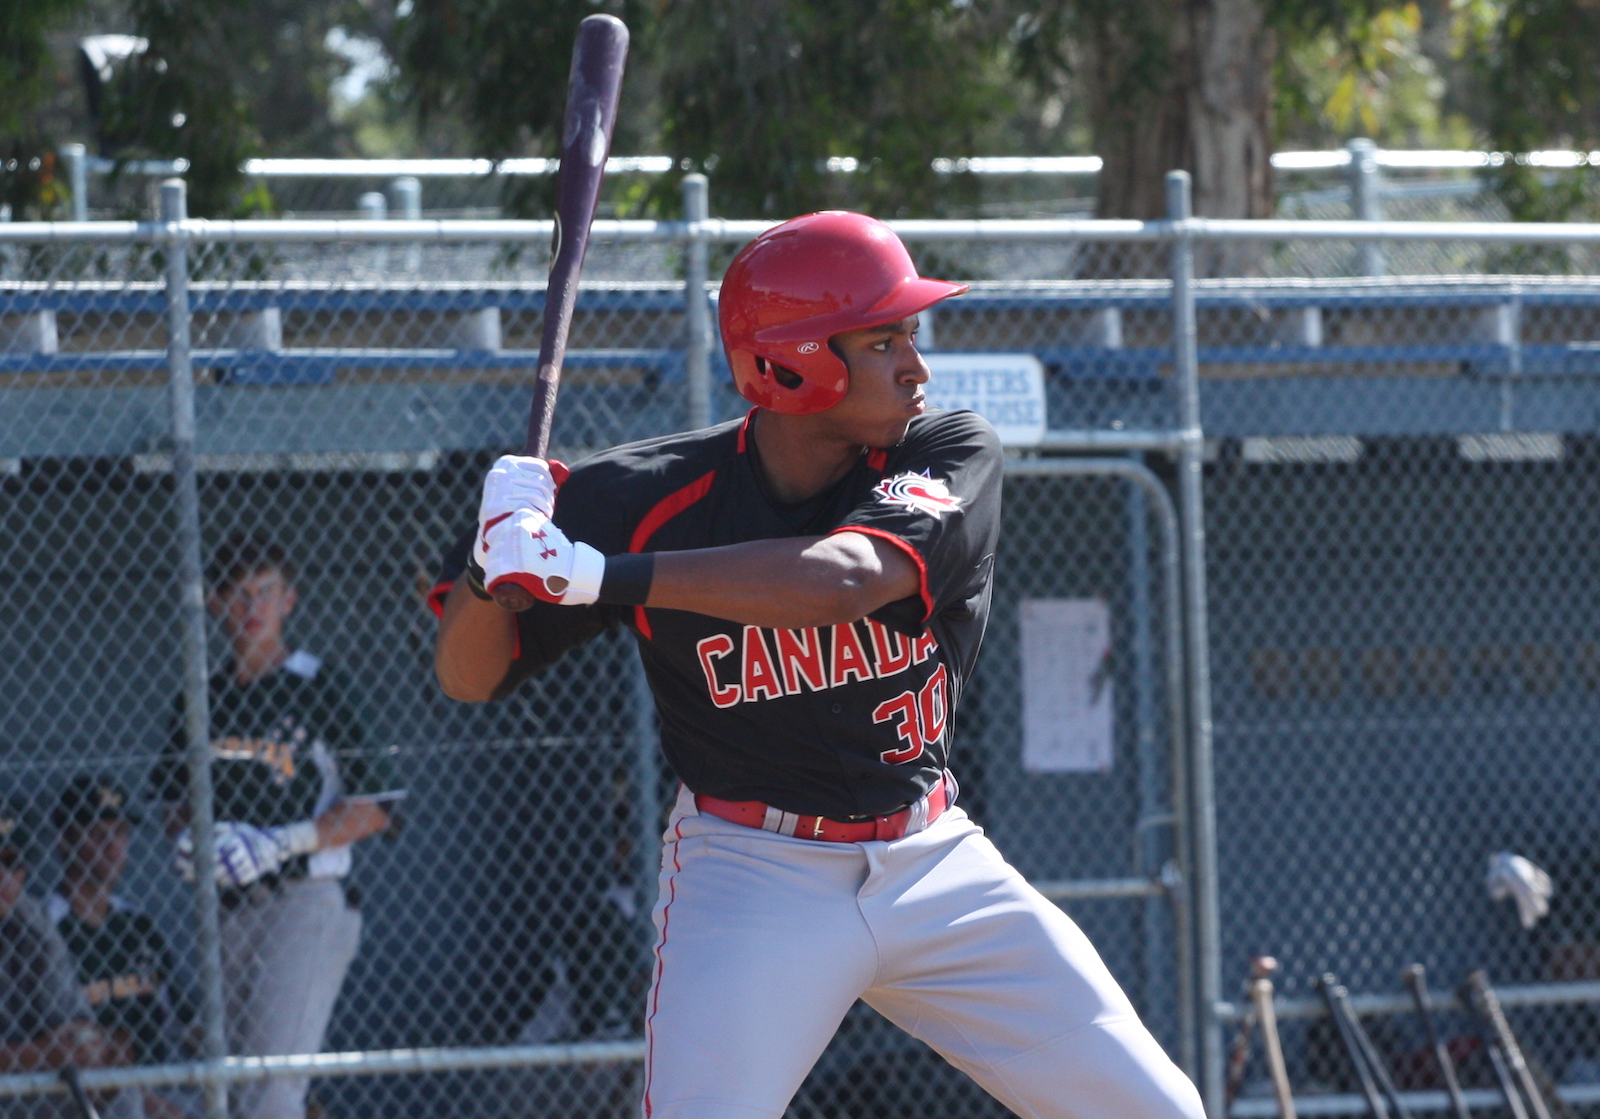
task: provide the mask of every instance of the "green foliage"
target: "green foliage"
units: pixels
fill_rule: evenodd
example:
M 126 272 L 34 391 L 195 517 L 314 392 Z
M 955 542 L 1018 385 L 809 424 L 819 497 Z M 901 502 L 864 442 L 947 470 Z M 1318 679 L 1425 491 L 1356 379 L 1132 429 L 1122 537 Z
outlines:
M 1369 137 L 1385 148 L 1464 147 L 1473 143 L 1471 126 L 1459 115 L 1447 112 L 1446 79 L 1438 62 L 1427 50 L 1423 11 L 1417 3 L 1407 3 L 1308 34 L 1286 34 L 1277 65 L 1275 134 L 1299 147 L 1336 147 L 1352 137 Z
M 0 204 L 9 207 L 14 220 L 41 220 L 55 216 L 68 202 L 65 189 L 54 173 L 55 158 L 51 139 L 40 133 L 36 110 L 47 97 L 55 68 L 48 35 L 72 18 L 84 7 L 84 0 L 0 0 L 0 137 L 7 138 L 0 148 Z
M 1483 86 L 1486 130 L 1496 150 L 1520 153 L 1551 147 L 1600 147 L 1600 4 L 1593 0 L 1507 0 L 1496 21 L 1478 20 L 1463 39 L 1463 50 L 1471 53 Z M 1494 170 L 1490 177 L 1514 221 L 1570 220 L 1600 216 L 1600 195 L 1593 166 L 1556 172 L 1514 159 Z
M 0 135 L 15 137 L 26 131 L 33 111 L 46 94 L 54 69 L 49 40 L 50 32 L 67 22 L 84 7 L 84 0 L 0 0 Z
M 611 12 L 629 25 L 632 40 L 625 82 L 638 91 L 642 37 L 647 36 L 654 4 L 648 0 L 416 0 L 409 13 L 397 22 L 396 35 L 401 88 L 425 129 L 441 119 L 460 123 L 473 154 L 497 159 L 528 155 L 552 156 L 557 153 L 573 43 L 581 19 L 597 12 Z M 548 212 L 553 204 L 553 179 L 511 179 L 505 203 L 509 212 L 527 215 Z M 628 150 L 641 138 L 631 126 L 643 97 L 625 92 L 614 139 L 615 150 Z
M 1005 67 L 1004 40 L 984 9 L 971 3 L 931 0 L 679 0 L 664 7 L 660 28 L 664 138 L 669 153 L 710 170 L 716 212 L 737 216 L 778 216 L 834 205 L 852 205 L 885 215 L 932 214 L 974 200 L 976 186 L 965 176 L 943 179 L 930 168 L 933 155 L 974 151 L 986 127 L 1009 114 L 1015 103 Z M 854 157 L 860 161 L 853 175 L 828 172 L 829 157 Z

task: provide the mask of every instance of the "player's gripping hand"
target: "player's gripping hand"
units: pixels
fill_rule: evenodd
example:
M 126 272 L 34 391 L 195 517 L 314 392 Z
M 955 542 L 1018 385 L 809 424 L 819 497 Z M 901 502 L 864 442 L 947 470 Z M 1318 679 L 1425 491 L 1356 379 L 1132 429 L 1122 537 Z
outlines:
M 214 826 L 215 879 L 219 886 L 241 888 L 277 871 L 288 858 L 315 851 L 318 845 L 315 824 L 310 821 L 265 828 L 223 820 Z M 189 830 L 185 829 L 177 838 L 175 864 L 185 881 L 194 881 L 195 875 L 193 839 Z
M 534 457 L 507 455 L 497 460 L 486 476 L 473 551 L 474 574 L 489 594 L 504 584 L 515 584 L 540 600 L 567 605 L 584 605 L 596 602 L 606 563 L 600 552 L 584 543 L 573 544 L 551 521 L 556 491 L 568 472 L 563 464 Z

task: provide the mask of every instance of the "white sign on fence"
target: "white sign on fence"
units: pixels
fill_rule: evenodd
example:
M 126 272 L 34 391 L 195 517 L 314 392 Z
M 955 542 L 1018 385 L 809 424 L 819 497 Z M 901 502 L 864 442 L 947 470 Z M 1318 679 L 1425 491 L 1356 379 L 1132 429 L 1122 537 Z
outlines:
M 994 426 L 1004 445 L 1017 447 L 1038 446 L 1046 432 L 1046 411 L 1043 364 L 1034 355 L 1026 353 L 981 353 L 939 352 L 923 354 L 933 374 L 925 389 L 930 406 L 947 409 L 969 409 L 983 415 Z
M 1026 599 L 1020 603 L 1020 649 L 1023 691 L 1023 761 L 1026 772 L 1093 772 L 1110 770 L 1113 760 L 1113 689 L 1109 663 L 1111 651 L 1109 608 L 1098 598 Z

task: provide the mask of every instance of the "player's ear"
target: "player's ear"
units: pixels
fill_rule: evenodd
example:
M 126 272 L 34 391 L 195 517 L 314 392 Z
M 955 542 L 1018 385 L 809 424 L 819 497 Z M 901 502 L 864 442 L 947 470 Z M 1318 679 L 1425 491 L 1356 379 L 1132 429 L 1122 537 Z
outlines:
M 207 595 L 206 602 L 207 611 L 214 618 L 220 618 L 224 611 L 224 607 L 222 597 L 218 591 L 214 590 Z
M 285 615 L 293 611 L 298 602 L 297 589 L 291 584 L 286 589 L 284 597 L 284 611 Z

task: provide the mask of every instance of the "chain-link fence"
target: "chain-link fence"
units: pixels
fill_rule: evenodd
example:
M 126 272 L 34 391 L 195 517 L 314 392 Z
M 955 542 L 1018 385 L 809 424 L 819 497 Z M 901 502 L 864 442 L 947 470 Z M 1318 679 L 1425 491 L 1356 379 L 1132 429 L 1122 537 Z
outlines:
M 1 769 L 29 883 L 22 910 L 63 932 L 94 1010 L 141 1039 L 134 1051 L 100 1055 L 139 1064 L 85 1073 L 107 1110 L 260 1113 L 262 1095 L 303 1092 L 320 1115 L 613 1116 L 635 1113 L 659 837 L 672 782 L 657 757 L 653 708 L 625 640 L 606 637 L 501 704 L 471 707 L 444 700 L 431 676 L 432 616 L 424 605 L 442 552 L 471 521 L 483 469 L 520 439 L 540 327 L 549 224 L 178 224 L 9 230 L 0 269 L 7 404 L 1 416 L 13 663 Z M 1030 877 L 1083 922 L 1163 1042 L 1192 1065 L 1196 1046 L 1183 850 L 1179 523 L 1159 474 L 1132 458 L 1015 462 L 989 655 L 963 706 L 956 761 L 967 806 Z M 570 341 L 552 452 L 570 461 L 602 447 L 740 414 L 711 345 L 708 273 L 758 227 L 708 224 L 698 242 L 681 226 L 618 222 L 598 228 Z M 308 764 L 337 767 L 352 802 L 376 797 L 397 824 L 355 845 L 348 875 L 297 867 L 263 892 L 197 889 L 173 869 L 175 841 L 233 822 L 241 796 L 219 761 L 209 798 L 183 782 L 207 754 L 269 765 L 290 789 Z M 1061 604 L 1099 617 L 1109 647 L 1105 757 L 1043 769 L 1024 758 L 1024 613 Z M 998 1107 L 921 1045 L 859 1006 L 794 1102 L 794 1115 L 993 1114 Z M 1096 316 L 1009 283 L 937 323 L 953 349 L 1073 352 L 1106 341 Z M 925 251 L 955 275 L 1121 270 L 1114 245 L 1007 246 L 973 231 Z M 275 595 L 294 657 L 247 689 L 244 630 Z M 241 697 L 291 673 L 303 682 L 299 722 L 244 730 Z M 327 1019 L 326 1032 L 265 1039 L 263 989 L 295 990 Z M 1171 425 L 1164 390 L 1142 403 L 1139 422 Z M 55 1081 L 46 1073 L 0 1079 L 0 1091 L 39 1091 Z M 1058 429 L 1093 397 L 1055 392 Z M 327 740 L 327 759 L 295 752 L 296 729 Z M 93 886 L 111 878 L 118 900 L 102 912 Z
M 209 223 L 0 228 L 0 482 L 8 633 L 0 816 L 27 882 L 0 934 L 43 922 L 64 935 L 77 992 L 122 1040 L 78 1059 L 107 1113 L 248 1113 L 263 1093 L 286 1092 L 317 1116 L 635 1114 L 658 836 L 672 781 L 657 759 L 653 710 L 625 640 L 603 638 L 503 703 L 469 708 L 444 699 L 432 680 L 428 595 L 441 551 L 471 522 L 481 471 L 520 439 L 542 310 L 548 223 Z M 1503 981 L 1526 1046 L 1576 1100 L 1593 1099 L 1600 1040 L 1587 1009 L 1598 995 L 1585 716 L 1600 690 L 1600 658 L 1585 603 L 1600 316 L 1594 229 L 1057 222 L 900 223 L 927 270 L 977 281 L 924 324 L 930 350 L 1032 354 L 1044 367 L 1046 434 L 1011 460 L 993 622 L 955 737 L 964 804 L 1021 870 L 1081 922 L 1164 1045 L 1201 1079 L 1220 1114 L 1223 1042 L 1251 953 L 1277 955 L 1291 1078 L 1327 1112 L 1362 1108 L 1307 985 L 1328 970 L 1359 992 L 1403 1089 L 1432 1087 L 1430 1064 L 1398 992 L 1401 966 L 1424 962 L 1444 996 L 1469 966 Z M 711 276 L 755 223 L 601 223 L 586 269 L 553 438 L 560 458 L 738 415 L 710 334 Z M 392 826 L 354 844 L 350 873 L 288 874 L 273 890 L 305 910 L 281 928 L 250 924 L 262 898 L 193 886 L 174 869 L 174 840 L 229 820 L 230 788 L 204 789 L 211 751 L 271 765 L 285 785 L 308 765 L 338 768 L 350 801 L 381 806 Z M 795 1117 L 1000 1113 L 930 1051 L 858 1006 L 792 1105 Z M 1064 761 L 1037 749 L 1032 649 L 1065 617 L 1097 622 L 1106 644 L 1103 742 Z M 320 759 L 295 754 L 294 726 L 239 732 L 234 656 L 257 601 L 274 601 L 328 747 Z M 1489 853 L 1522 853 L 1555 877 L 1554 913 L 1528 932 L 1483 889 Z M 318 988 L 327 1025 L 270 1049 L 244 1029 L 255 988 Z M 0 1077 L 0 1115 L 66 1108 L 54 1071 Z M 1483 1046 L 1448 1017 L 1470 1087 L 1485 1087 Z M 1266 1113 L 1255 1064 L 1235 1113 Z M 314 924 L 328 945 L 310 978 L 300 950 Z M 271 546 L 267 562 L 232 563 L 218 554 Z

